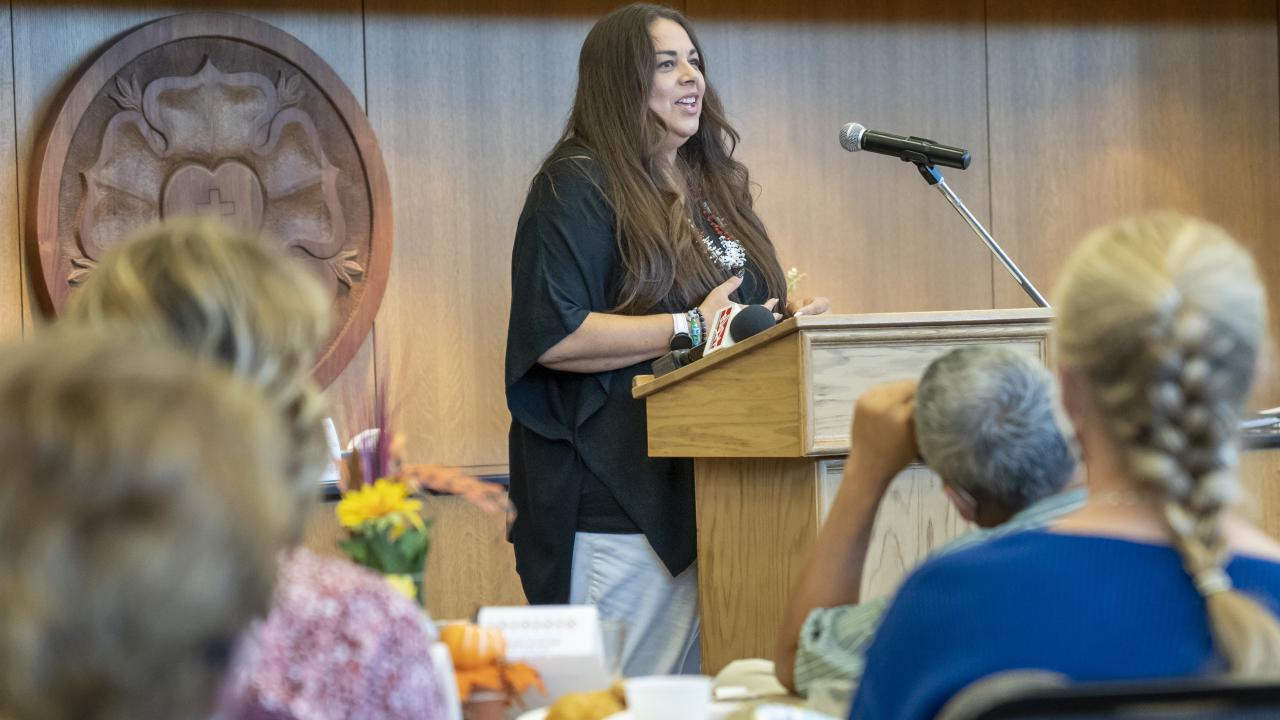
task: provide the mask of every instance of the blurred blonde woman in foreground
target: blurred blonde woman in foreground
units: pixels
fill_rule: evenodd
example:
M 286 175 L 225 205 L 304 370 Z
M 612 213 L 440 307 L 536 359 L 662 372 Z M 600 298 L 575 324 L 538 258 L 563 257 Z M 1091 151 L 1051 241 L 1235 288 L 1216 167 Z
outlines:
M 173 343 L 200 357 L 223 363 L 237 376 L 255 384 L 291 430 L 287 446 L 292 462 L 280 479 L 295 500 L 289 514 L 293 543 L 300 542 L 305 519 L 319 493 L 318 478 L 329 460 L 323 433 L 324 406 L 309 374 L 327 330 L 329 304 L 317 282 L 276 248 L 256 238 L 240 236 L 218 222 L 181 218 L 152 228 L 111 252 L 72 298 L 69 317 L 90 323 L 127 323 L 148 336 Z M 294 548 L 281 558 L 279 585 L 269 618 L 255 629 L 236 661 L 221 714 L 227 718 L 274 718 L 302 720 L 355 717 L 443 718 L 443 696 L 428 653 L 436 634 L 423 609 L 395 592 L 380 576 L 348 562 Z
M 254 389 L 169 347 L 142 343 L 125 331 L 112 336 L 66 326 L 0 350 L 0 610 L 0 717 L 9 720 L 132 720 L 136 718 L 206 719 L 240 631 L 268 609 L 277 553 L 284 545 L 290 503 L 277 477 L 287 469 L 286 430 Z
M 978 679 L 1010 668 L 1056 671 L 1077 682 L 1225 673 L 1248 677 L 1280 674 L 1280 630 L 1276 617 L 1280 588 L 1280 546 L 1230 510 L 1240 491 L 1237 473 L 1237 428 L 1266 337 L 1265 294 L 1251 257 L 1217 225 L 1159 212 L 1120 222 L 1090 234 L 1067 263 L 1057 290 L 1055 327 L 1065 407 L 1078 431 L 1091 491 L 1085 507 L 1043 531 L 1027 532 L 927 563 L 905 582 L 870 651 L 867 668 L 851 718 L 932 718 L 953 694 Z

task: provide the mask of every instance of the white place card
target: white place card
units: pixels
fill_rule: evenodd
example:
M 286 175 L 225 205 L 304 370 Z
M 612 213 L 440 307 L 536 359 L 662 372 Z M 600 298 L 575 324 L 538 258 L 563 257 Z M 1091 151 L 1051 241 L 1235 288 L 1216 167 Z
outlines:
M 549 697 L 546 702 L 567 693 L 608 689 L 612 679 L 605 670 L 597 611 L 594 606 L 552 606 L 486 607 L 480 610 L 477 620 L 479 625 L 501 629 L 507 644 L 507 659 L 526 662 L 539 671 L 547 688 Z M 538 698 L 526 695 L 526 701 L 535 706 L 539 704 Z
M 597 608 L 589 605 L 547 605 L 541 606 L 485 607 L 480 610 L 477 621 L 480 625 L 502 629 L 507 645 L 508 659 L 519 660 L 532 657 L 561 656 L 583 656 L 594 657 L 599 654 Z

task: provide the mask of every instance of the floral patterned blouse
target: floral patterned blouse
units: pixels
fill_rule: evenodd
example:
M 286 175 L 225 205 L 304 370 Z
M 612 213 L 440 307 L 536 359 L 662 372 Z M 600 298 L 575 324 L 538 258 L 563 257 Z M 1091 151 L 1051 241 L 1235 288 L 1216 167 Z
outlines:
M 442 690 L 438 684 L 428 652 L 437 635 L 425 611 L 392 588 L 380 575 L 345 561 L 320 556 L 299 547 L 282 555 L 276 591 L 270 615 L 248 631 L 227 679 L 218 717 L 224 720 L 333 720 L 368 718 L 429 720 L 446 717 Z

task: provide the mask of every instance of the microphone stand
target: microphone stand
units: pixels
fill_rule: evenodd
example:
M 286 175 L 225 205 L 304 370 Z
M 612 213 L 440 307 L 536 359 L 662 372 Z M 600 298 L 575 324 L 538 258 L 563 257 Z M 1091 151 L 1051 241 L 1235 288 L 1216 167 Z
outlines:
M 925 181 L 932 186 L 936 186 L 944 196 L 1005 267 L 1023 289 L 1039 307 L 1050 308 L 1049 304 L 1029 280 L 969 210 L 955 193 L 950 189 L 942 175 L 933 165 L 911 158 L 902 158 L 914 163 Z

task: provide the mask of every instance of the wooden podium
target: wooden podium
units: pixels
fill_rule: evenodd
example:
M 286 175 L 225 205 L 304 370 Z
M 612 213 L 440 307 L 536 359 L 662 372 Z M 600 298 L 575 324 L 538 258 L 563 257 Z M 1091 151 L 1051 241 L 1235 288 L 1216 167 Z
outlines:
M 1049 310 L 1038 309 L 798 317 L 663 377 L 638 376 L 632 393 L 646 402 L 650 456 L 694 457 L 703 672 L 713 675 L 735 658 L 772 657 L 775 636 L 787 598 L 840 482 L 854 401 L 868 387 L 885 381 L 917 377 L 934 357 L 963 344 L 1007 345 L 1049 362 Z M 864 576 L 863 598 L 891 593 L 903 575 L 931 549 L 967 529 L 946 500 L 935 477 L 924 466 L 914 466 L 895 479 L 877 519 Z

